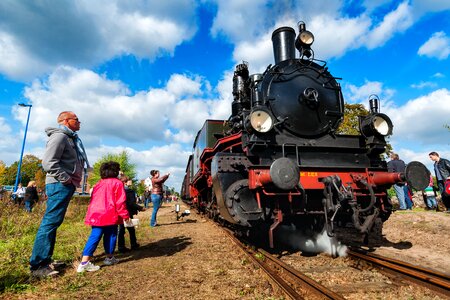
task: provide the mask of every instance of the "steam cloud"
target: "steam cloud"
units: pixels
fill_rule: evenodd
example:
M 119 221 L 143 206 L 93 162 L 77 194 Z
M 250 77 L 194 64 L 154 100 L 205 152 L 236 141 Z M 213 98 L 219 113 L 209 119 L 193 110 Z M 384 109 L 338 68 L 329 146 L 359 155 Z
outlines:
M 282 226 L 278 229 L 280 230 L 277 234 L 280 238 L 281 242 L 291 247 L 295 250 L 299 250 L 303 252 L 312 253 L 327 253 L 332 256 L 347 256 L 347 246 L 343 245 L 334 237 L 329 237 L 324 229 L 320 234 L 312 235 L 307 235 L 293 225 L 291 226 Z

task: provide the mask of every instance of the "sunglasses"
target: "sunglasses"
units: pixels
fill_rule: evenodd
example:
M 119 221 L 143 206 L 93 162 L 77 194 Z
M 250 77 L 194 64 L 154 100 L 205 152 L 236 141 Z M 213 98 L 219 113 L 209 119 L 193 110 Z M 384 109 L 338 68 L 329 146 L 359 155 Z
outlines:
M 79 119 L 77 118 L 68 118 L 65 120 L 75 120 L 75 121 L 80 123 Z

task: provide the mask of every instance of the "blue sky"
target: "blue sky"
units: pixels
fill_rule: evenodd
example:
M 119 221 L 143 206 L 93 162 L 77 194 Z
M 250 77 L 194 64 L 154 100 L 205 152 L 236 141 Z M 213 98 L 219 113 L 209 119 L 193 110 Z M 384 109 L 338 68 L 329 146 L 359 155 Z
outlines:
M 395 1 L 377 0 L 355 1 L 262 1 L 226 0 L 120 1 L 116 0 L 38 2 L 14 0 L 0 1 L 0 159 L 8 165 L 19 159 L 27 110 L 16 105 L 21 102 L 33 104 L 25 152 L 42 157 L 46 142 L 45 127 L 56 125 L 56 117 L 61 110 L 74 110 L 82 122 L 79 134 L 85 143 L 90 161 L 94 162 L 105 153 L 127 150 L 138 169 L 139 178 L 144 179 L 152 168 L 173 173 L 167 184 L 178 188 L 182 180 L 187 159 L 196 133 L 206 118 L 227 119 L 231 110 L 232 71 L 237 63 L 247 60 L 251 73 L 262 72 L 273 60 L 271 37 L 273 30 L 281 26 L 295 27 L 301 19 L 315 36 L 315 58 L 325 60 L 332 75 L 340 77 L 346 103 L 367 103 L 368 95 L 375 94 L 381 98 L 381 110 L 392 118 L 395 132 L 389 141 L 404 161 L 419 160 L 431 168 L 427 153 L 437 151 L 443 157 L 450 158 L 450 132 L 443 127 L 450 122 L 450 1 Z

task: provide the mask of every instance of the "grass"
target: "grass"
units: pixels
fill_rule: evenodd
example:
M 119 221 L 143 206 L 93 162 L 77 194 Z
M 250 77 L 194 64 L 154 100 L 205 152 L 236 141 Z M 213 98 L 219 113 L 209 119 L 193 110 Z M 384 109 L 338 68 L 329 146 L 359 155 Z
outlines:
M 35 206 L 32 213 L 27 213 L 21 208 L 6 201 L 0 201 L 0 259 L 2 263 L 0 265 L 0 293 L 5 291 L 14 292 L 21 292 L 33 289 L 32 281 L 29 270 L 29 261 L 36 233 L 45 211 L 46 203 L 40 203 Z M 75 259 L 79 257 L 90 231 L 89 227 L 85 226 L 83 222 L 87 207 L 88 199 L 79 197 L 72 200 L 63 223 L 59 228 L 57 232 L 57 240 L 54 251 L 53 259 L 57 260 L 61 260 L 71 265 Z M 77 288 L 75 286 L 70 289 Z

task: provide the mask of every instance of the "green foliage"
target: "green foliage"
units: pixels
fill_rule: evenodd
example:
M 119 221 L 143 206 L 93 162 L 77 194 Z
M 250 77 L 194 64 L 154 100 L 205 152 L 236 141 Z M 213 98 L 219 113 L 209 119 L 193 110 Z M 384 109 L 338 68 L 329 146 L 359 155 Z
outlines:
M 117 154 L 108 153 L 100 158 L 93 166 L 93 172 L 89 176 L 88 181 L 91 186 L 93 186 L 101 179 L 100 174 L 100 167 L 102 163 L 110 161 L 114 161 L 120 163 L 121 170 L 124 174 L 133 180 L 135 179 L 137 174 L 136 169 L 136 165 L 130 162 L 129 155 L 127 151 L 122 151 L 121 153 Z
M 136 186 L 136 191 L 138 195 L 140 195 L 144 194 L 146 186 L 145 187 L 144 181 L 140 181 Z
M 21 182 L 25 187 L 30 180 L 34 180 L 36 177 L 36 173 L 40 172 L 44 172 L 42 166 L 42 160 L 35 156 L 30 154 L 29 154 L 22 157 L 21 174 Z M 4 169 L 3 173 L 0 172 L 0 184 L 5 185 L 13 185 L 16 179 L 19 161 L 16 161 L 10 166 Z
M 365 116 L 369 114 L 369 111 L 361 104 L 349 104 L 345 103 L 344 106 L 344 120 L 340 125 L 337 131 L 338 134 L 358 135 L 360 134 L 359 129 L 359 121 L 358 116 Z
M 0 184 L 3 185 L 3 177 L 6 171 L 6 167 L 7 168 L 4 162 L 0 160 Z
M 359 116 L 367 116 L 370 112 L 361 104 L 352 104 L 344 103 L 344 119 L 335 133 L 341 134 L 354 135 L 360 135 L 359 126 Z M 393 149 L 389 142 L 388 138 L 386 138 L 386 149 L 385 153 L 390 153 Z

